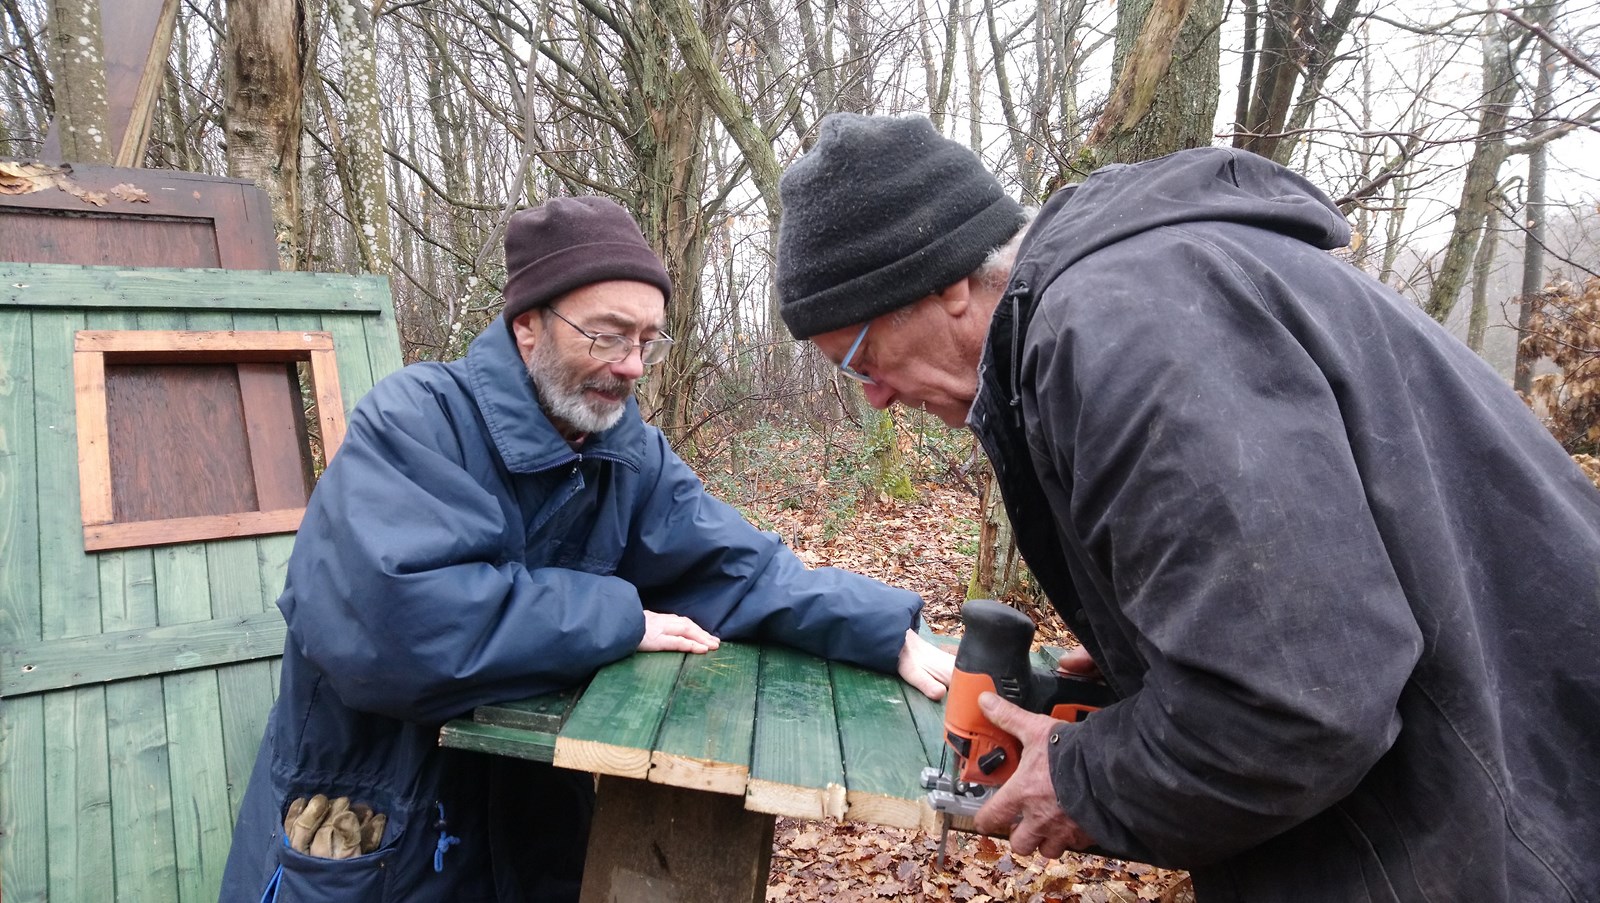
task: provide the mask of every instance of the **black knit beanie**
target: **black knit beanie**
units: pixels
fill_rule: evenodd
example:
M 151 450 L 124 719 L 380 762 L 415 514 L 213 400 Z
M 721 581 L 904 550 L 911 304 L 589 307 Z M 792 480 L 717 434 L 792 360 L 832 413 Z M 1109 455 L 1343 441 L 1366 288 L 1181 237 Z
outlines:
M 507 274 L 503 317 L 508 324 L 527 311 L 544 306 L 571 291 L 593 283 L 612 280 L 630 280 L 654 285 L 669 299 L 672 285 L 664 265 L 646 242 L 637 224 L 625 209 L 609 199 L 598 197 L 557 197 L 537 207 L 515 213 L 508 222 L 505 243 Z
M 781 317 L 799 340 L 864 322 L 941 290 L 975 272 L 994 249 L 1007 243 L 1024 224 L 1024 212 L 968 148 L 941 135 L 926 117 L 896 117 L 835 113 L 823 118 L 815 146 L 786 170 L 780 180 L 782 214 L 778 242 L 777 275 Z

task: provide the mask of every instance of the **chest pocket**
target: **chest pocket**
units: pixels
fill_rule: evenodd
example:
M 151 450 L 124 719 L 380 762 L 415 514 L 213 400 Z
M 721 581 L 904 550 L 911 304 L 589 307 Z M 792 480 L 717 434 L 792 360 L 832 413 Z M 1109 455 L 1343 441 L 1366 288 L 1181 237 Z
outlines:
M 627 533 L 626 507 L 615 503 L 619 495 L 614 478 L 614 466 L 610 462 L 589 460 L 565 471 L 535 479 L 532 493 L 524 493 L 525 531 L 525 563 L 528 568 L 555 567 L 609 576 L 616 572 L 620 563 Z

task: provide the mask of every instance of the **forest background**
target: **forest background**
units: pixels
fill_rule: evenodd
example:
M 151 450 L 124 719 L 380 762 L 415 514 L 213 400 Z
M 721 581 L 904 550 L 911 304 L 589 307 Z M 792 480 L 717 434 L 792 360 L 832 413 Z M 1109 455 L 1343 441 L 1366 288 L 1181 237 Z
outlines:
M 1495 4 L 1480 0 L 220 0 L 140 0 L 160 9 L 156 61 L 136 100 L 135 119 L 149 125 L 110 140 L 101 7 L 124 0 L 0 0 L 0 158 L 111 163 L 246 177 L 269 193 L 282 268 L 390 275 L 406 361 L 452 359 L 499 313 L 504 225 L 513 211 L 556 195 L 601 193 L 631 209 L 675 280 L 668 330 L 678 343 L 641 385 L 641 407 L 718 494 L 788 540 L 808 561 L 856 568 L 923 593 L 935 628 L 954 629 L 957 605 L 970 594 L 1011 598 L 1041 620 L 1044 640 L 1069 642 L 1020 567 L 973 440 L 917 412 L 877 412 L 810 347 L 793 342 L 776 315 L 772 255 L 781 215 L 777 177 L 814 139 L 817 120 L 830 111 L 921 114 L 979 155 L 1016 199 L 1033 206 L 1107 162 L 1132 162 L 1186 147 L 1231 144 L 1297 169 L 1339 202 L 1355 232 L 1340 256 L 1398 290 L 1481 354 L 1527 397 L 1568 450 L 1600 482 L 1600 30 L 1600 0 Z M 925 836 L 785 824 L 768 899 L 1175 899 L 1182 877 L 1105 860 L 1016 861 L 995 845 L 966 840 L 950 872 L 934 873 Z M 0 163 L 0 189 L 26 173 Z

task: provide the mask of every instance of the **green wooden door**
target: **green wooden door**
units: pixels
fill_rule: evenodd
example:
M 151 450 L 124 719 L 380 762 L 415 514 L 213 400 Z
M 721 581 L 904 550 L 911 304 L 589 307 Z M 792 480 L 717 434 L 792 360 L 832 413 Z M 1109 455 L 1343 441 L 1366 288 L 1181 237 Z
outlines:
M 323 331 L 333 335 L 342 400 L 347 412 L 377 379 L 400 366 L 399 344 L 387 282 L 375 277 L 209 270 L 130 269 L 0 263 L 0 886 L 7 901 L 215 901 L 234 821 L 275 691 L 284 631 L 276 606 L 293 537 L 286 534 L 85 553 L 80 509 L 78 433 L 72 362 L 75 334 L 81 330 L 214 330 Z

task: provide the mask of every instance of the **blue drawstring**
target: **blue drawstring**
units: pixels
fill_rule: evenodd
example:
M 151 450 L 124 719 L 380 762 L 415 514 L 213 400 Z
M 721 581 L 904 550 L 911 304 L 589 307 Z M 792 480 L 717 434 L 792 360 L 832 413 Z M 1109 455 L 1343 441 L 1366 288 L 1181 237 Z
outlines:
M 279 892 L 283 870 L 283 866 L 279 864 L 270 879 L 262 894 L 260 903 L 275 903 Z M 289 839 L 285 833 L 283 840 L 286 847 L 290 845 Z
M 444 855 L 451 847 L 461 842 L 459 837 L 450 835 L 446 832 L 446 821 L 442 802 L 435 802 L 438 808 L 439 818 L 436 826 L 440 832 L 434 856 L 434 869 L 436 873 L 442 872 L 444 865 Z

